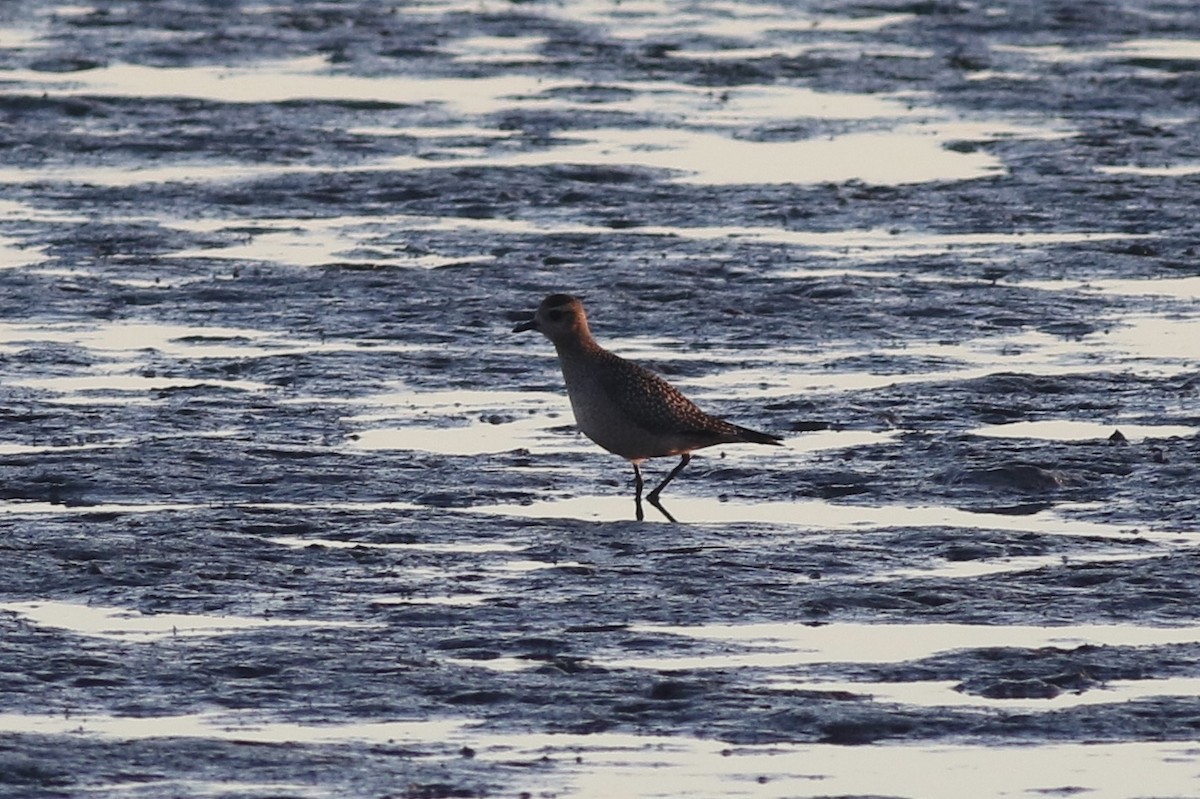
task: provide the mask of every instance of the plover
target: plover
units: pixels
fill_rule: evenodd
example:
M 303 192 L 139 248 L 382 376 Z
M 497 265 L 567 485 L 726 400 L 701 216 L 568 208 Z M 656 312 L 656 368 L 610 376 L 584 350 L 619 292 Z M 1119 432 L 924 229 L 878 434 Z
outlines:
M 556 348 L 577 427 L 597 445 L 632 462 L 634 472 L 636 518 L 643 521 L 641 464 L 649 458 L 680 455 L 681 459 L 660 484 L 645 498 L 671 522 L 677 521 L 658 501 L 662 491 L 689 463 L 692 451 L 719 444 L 740 443 L 780 445 L 782 437 L 742 427 L 703 412 L 680 392 L 656 374 L 601 347 L 592 336 L 582 302 L 572 295 L 554 294 L 544 299 L 531 320 L 514 326 L 513 332 L 537 330 L 551 340 Z

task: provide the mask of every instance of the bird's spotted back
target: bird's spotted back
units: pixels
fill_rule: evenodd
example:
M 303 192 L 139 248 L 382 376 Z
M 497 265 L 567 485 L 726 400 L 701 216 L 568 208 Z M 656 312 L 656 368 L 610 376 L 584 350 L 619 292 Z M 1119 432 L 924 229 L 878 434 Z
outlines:
M 605 350 L 598 348 L 598 352 L 593 355 L 606 396 L 634 423 L 645 430 L 658 433 L 733 434 L 736 428 L 730 424 L 707 414 L 657 374 Z

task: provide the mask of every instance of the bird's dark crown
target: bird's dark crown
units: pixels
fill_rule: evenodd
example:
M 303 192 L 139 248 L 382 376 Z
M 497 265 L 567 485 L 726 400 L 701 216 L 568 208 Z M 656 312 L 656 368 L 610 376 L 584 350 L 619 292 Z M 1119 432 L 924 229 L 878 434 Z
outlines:
M 559 293 L 561 294 L 554 294 L 549 296 L 543 301 L 543 305 L 548 308 L 552 307 L 556 307 L 573 303 L 579 299 L 572 295 Z

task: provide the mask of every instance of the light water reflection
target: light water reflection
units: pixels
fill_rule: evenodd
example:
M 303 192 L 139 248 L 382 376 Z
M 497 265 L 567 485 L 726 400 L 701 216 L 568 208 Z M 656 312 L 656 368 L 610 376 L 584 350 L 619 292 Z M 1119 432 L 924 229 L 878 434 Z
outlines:
M 124 394 L 144 394 L 149 392 L 200 387 L 245 392 L 265 392 L 274 389 L 272 385 L 253 381 L 206 378 L 190 378 L 182 376 L 149 376 L 138 374 L 105 373 L 86 375 L 12 379 L 9 384 L 31 389 L 77 395 L 88 391 L 95 395 L 81 399 L 95 402 L 108 401 L 124 402 Z
M 1200 275 L 1187 277 L 1123 278 L 1105 278 L 1082 280 L 1046 280 L 1024 281 L 1019 285 L 1057 292 L 1072 291 L 1169 298 L 1181 300 L 1200 300 Z
M 0 235 L 0 270 L 26 267 L 47 260 L 42 248 L 32 248 L 24 246 L 20 240 Z
M 962 125 L 948 124 L 936 126 L 899 126 L 883 132 L 855 132 L 835 137 L 792 141 L 759 141 L 736 139 L 724 134 L 676 129 L 663 132 L 648 144 L 645 130 L 597 129 L 568 135 L 577 142 L 550 150 L 484 159 L 478 163 L 505 166 L 537 166 L 564 163 L 604 166 L 633 165 L 675 171 L 682 182 L 705 184 L 751 184 L 844 182 L 852 180 L 892 185 L 940 180 L 970 180 L 1004 172 L 1001 160 L 981 151 L 966 154 L 945 148 L 948 143 L 971 135 Z M 995 138 L 1000 133 L 991 131 L 975 137 Z
M 1175 165 L 1155 166 L 1106 166 L 1098 167 L 1097 171 L 1103 174 L 1120 175 L 1136 175 L 1156 177 L 1183 177 L 1200 174 L 1200 163 L 1184 163 Z
M 1058 510 L 1018 516 L 971 511 L 952 507 L 887 504 L 881 505 L 858 505 L 814 499 L 751 502 L 725 501 L 712 497 L 699 497 L 679 493 L 663 496 L 663 504 L 682 521 L 697 524 L 763 523 L 778 524 L 801 530 L 863 530 L 880 528 L 935 527 L 999 530 L 1060 535 L 1129 539 L 1133 531 L 1122 526 L 1065 517 L 1060 513 L 1071 508 L 1069 502 L 1058 505 Z M 529 518 L 576 518 L 607 521 L 627 520 L 632 516 L 632 489 L 628 495 L 588 495 L 538 501 L 525 505 L 482 505 L 469 508 L 469 512 Z M 1136 531 L 1139 536 L 1174 541 L 1186 534 Z M 614 459 L 614 467 L 625 471 L 627 465 Z M 659 523 L 652 513 L 647 514 L 646 523 Z
M 572 142 L 546 150 L 492 155 L 476 155 L 456 150 L 449 159 L 403 156 L 352 167 L 203 163 L 134 169 L 102 166 L 30 170 L 18 167 L 0 168 L 0 185 L 40 180 L 78 181 L 114 187 L 166 182 L 221 182 L 305 173 L 417 170 L 451 167 L 530 167 L 563 164 L 621 167 L 636 166 L 673 171 L 682 182 L 707 184 L 861 182 L 889 185 L 984 178 L 1004 173 L 1003 161 L 982 151 L 964 153 L 946 146 L 964 138 L 989 140 L 1017 134 L 1016 130 L 995 125 L 983 131 L 949 122 L 935 126 L 902 126 L 886 132 L 854 132 L 836 137 L 783 142 L 743 140 L 719 133 L 670 129 L 653 136 L 641 130 L 601 129 L 564 133 L 561 138 Z M 320 244 L 297 234 L 291 238 L 275 237 L 277 245 L 287 244 L 292 259 L 324 258 Z M 262 251 L 262 246 L 246 250 L 188 252 L 197 257 L 252 257 Z M 431 261 L 414 264 L 429 269 L 442 264 Z
M 901 579 L 929 579 L 933 578 L 968 579 L 997 574 L 1023 572 L 1067 564 L 1125 563 L 1162 557 L 1173 550 L 1161 541 L 1159 546 L 1132 554 L 1125 551 L 1090 551 L 1067 554 L 1061 553 L 1034 556 L 1004 557 L 975 560 L 938 562 L 934 565 L 885 570 L 867 575 L 863 580 L 885 582 Z M 1190 546 L 1200 545 L 1200 535 L 1194 535 Z
M 350 741 L 432 743 L 463 732 L 472 721 L 465 719 L 408 720 L 374 723 L 334 724 L 302 724 L 267 720 L 253 715 L 222 712 L 166 716 L 116 716 L 96 714 L 62 715 L 0 714 L 0 730 L 7 732 L 36 733 L 47 735 L 76 734 L 130 740 L 176 737 L 191 737 L 215 740 L 234 740 L 261 743 L 345 743 Z
M 1151 234 L 1088 231 L 955 233 L 877 228 L 862 228 L 828 231 L 817 231 L 770 226 L 726 225 L 696 226 L 650 225 L 616 230 L 580 222 L 545 221 L 526 219 L 439 217 L 399 214 L 387 217 L 363 218 L 364 224 L 384 219 L 403 229 L 430 231 L 454 231 L 471 230 L 486 233 L 564 235 L 591 233 L 607 236 L 666 236 L 698 241 L 745 240 L 810 248 L 818 255 L 870 262 L 872 258 L 889 259 L 899 256 L 943 253 L 948 250 L 980 252 L 1006 247 L 1035 248 L 1086 242 L 1135 241 L 1155 237 Z M 810 275 L 808 268 L 786 265 L 770 275 L 781 278 Z M 895 275 L 885 272 L 865 270 L 854 274 L 892 279 Z
M 121 355 L 128 357 L 143 355 L 151 351 L 180 358 L 231 358 L 267 355 L 285 355 L 300 352 L 328 351 L 338 345 L 302 339 L 270 331 L 240 327 L 171 324 L 163 322 L 104 321 L 93 324 L 56 324 L 0 323 L 0 345 L 11 348 L 24 347 L 34 343 L 55 343 L 83 347 L 105 356 Z M 344 342 L 341 347 L 350 348 L 356 345 Z
M 1155 797 L 1193 797 L 1200 753 L 1188 743 L 1088 744 L 1051 744 L 1034 747 L 961 744 L 844 746 L 824 745 L 725 746 L 695 742 L 687 749 L 648 747 L 635 755 L 624 750 L 605 757 L 590 752 L 585 766 L 576 767 L 570 795 L 579 799 L 732 796 L 750 799 L 812 799 L 835 796 L 919 797 L 923 799 L 997 799 L 1079 792 L 1091 799 L 1127 799 L 1144 795 L 1151 783 Z
M 1132 314 L 1121 318 L 1121 324 L 1105 335 L 1107 346 L 1116 352 L 1147 362 L 1140 365 L 1145 369 L 1160 373 L 1170 373 L 1172 366 L 1194 369 L 1200 364 L 1200 315 L 1158 314 Z
M 1200 432 L 1200 428 L 1177 425 L 1145 425 L 1125 423 L 1118 420 L 1108 424 L 1082 421 L 1056 420 L 1039 420 L 990 425 L 968 431 L 976 435 L 998 438 L 1032 438 L 1059 441 L 1080 441 L 1108 439 L 1118 431 L 1128 441 L 1141 441 L 1148 438 L 1155 439 L 1192 436 Z
M 1200 60 L 1200 39 L 1181 38 L 1137 38 L 1115 42 L 1105 47 L 1094 48 L 1059 45 L 1018 45 L 996 44 L 992 46 L 999 52 L 1015 53 L 1026 56 L 1035 61 L 1050 63 L 1081 63 L 1090 61 L 1138 59 L 1144 62 L 1156 60 L 1163 62 L 1162 67 L 1163 71 L 1176 71 L 1170 62 Z
M 457 62 L 496 65 L 536 64 L 545 62 L 545 58 L 538 52 L 548 41 L 545 36 L 472 36 L 447 42 L 447 48 Z
M 837 231 L 814 231 L 763 226 L 673 226 L 651 225 L 616 230 L 586 223 L 527 219 L 440 217 L 395 214 L 369 217 L 342 215 L 317 219 L 253 219 L 157 220 L 166 227 L 195 232 L 236 232 L 241 243 L 167 253 L 169 257 L 261 260 L 303 266 L 350 263 L 406 268 L 428 269 L 467 260 L 485 262 L 495 257 L 488 253 L 449 256 L 432 253 L 416 256 L 407 255 L 389 240 L 365 253 L 356 251 L 373 238 L 395 230 L 510 235 L 575 235 L 665 237 L 702 241 L 742 240 L 807 248 L 814 256 L 852 260 L 864 265 L 926 254 L 940 254 L 952 249 L 979 259 L 1006 247 L 1032 249 L 1063 244 L 1145 239 L 1147 234 L 1082 232 L 969 234 L 887 229 L 856 229 Z M 509 155 L 507 163 L 554 163 L 586 156 L 585 150 L 595 147 L 596 130 L 581 135 L 582 141 L 553 152 Z M 830 269 L 785 265 L 771 275 L 777 278 L 850 275 L 872 279 L 894 280 L 892 271 L 860 268 Z M 639 158 L 660 159 L 664 167 L 680 156 L 657 150 L 649 155 L 640 152 L 646 147 L 626 131 L 614 130 L 615 143 L 604 142 L 604 147 L 637 151 Z M 910 278 L 927 282 L 961 282 L 961 277 L 930 274 Z M 1021 285 L 1060 290 L 1072 288 L 1075 284 L 1031 281 Z M 1171 281 L 1142 281 L 1149 290 L 1167 287 Z M 189 168 L 193 180 L 208 174 L 205 167 Z M 678 131 L 670 134 L 682 139 L 694 134 Z M 767 147 L 767 143 L 744 142 L 745 146 Z M 397 128 L 389 135 L 405 135 L 407 129 Z M 399 167 L 395 162 L 378 168 Z
M 69 444 L 54 443 L 46 444 L 30 444 L 11 442 L 0 442 L 0 455 L 21 455 L 45 453 L 55 453 L 107 449 L 127 446 L 132 442 L 129 438 L 116 440 Z
M 526 448 L 545 453 L 579 449 L 583 442 L 572 437 L 547 435 L 545 429 L 552 419 L 529 417 L 519 420 L 497 423 L 476 420 L 465 425 L 426 426 L 416 425 L 365 429 L 355 434 L 351 447 L 362 450 L 412 450 L 459 456 L 495 454 Z
M 805 86 L 784 84 L 730 88 L 716 99 L 709 88 L 660 80 L 648 84 L 618 83 L 606 88 L 618 90 L 602 102 L 606 110 L 676 117 L 675 125 L 634 130 L 611 128 L 564 131 L 562 138 L 575 143 L 527 152 L 481 153 L 451 148 L 449 161 L 404 155 L 350 168 L 357 171 L 426 169 L 445 164 L 506 167 L 569 163 L 608 166 L 634 165 L 676 171 L 683 180 L 705 184 L 854 181 L 893 185 L 941 180 L 969 180 L 1004 173 L 1004 162 L 978 148 L 968 152 L 947 146 L 957 141 L 1060 137 L 1071 133 L 1061 126 L 1033 127 L 1003 120 L 967 121 L 936 111 L 914 109 L 913 96 L 817 92 Z M 206 66 L 174 67 L 116 64 L 64 75 L 33 70 L 0 70 L 0 93 L 15 94 L 32 89 L 46 96 L 189 97 L 221 102 L 260 103 L 321 99 L 429 104 L 474 117 L 522 108 L 559 109 L 594 108 L 598 101 L 592 92 L 585 104 L 572 99 L 572 90 L 591 90 L 593 83 L 512 72 L 472 78 L 436 78 L 407 76 L 363 77 L 338 72 L 319 56 L 235 68 Z M 343 167 L 208 163 L 130 167 L 12 168 L 0 171 L 0 182 L 20 183 L 52 177 L 114 186 L 167 181 L 228 180 L 304 171 L 347 170 Z M 798 118 L 890 121 L 887 129 L 784 141 L 758 141 L 738 135 L 746 126 L 777 119 L 785 107 L 790 124 Z M 327 258 L 324 248 L 290 238 L 285 242 L 293 259 Z M 517 51 L 500 51 L 495 58 L 535 60 L 527 50 L 533 43 L 508 41 Z M 491 37 L 473 46 L 498 44 Z M 476 51 L 470 58 L 487 58 L 486 53 Z
M 671 671 L 722 668 L 791 668 L 808 664 L 835 663 L 881 664 L 913 661 L 956 650 L 1004 647 L 1035 649 L 1045 647 L 1072 649 L 1082 646 L 1159 646 L 1200 643 L 1200 626 L 1148 627 L 1129 624 L 1044 626 L 948 624 L 885 624 L 837 623 L 808 625 L 800 623 L 762 623 L 758 624 L 717 624 L 693 627 L 650 625 L 634 625 L 630 630 L 649 634 L 677 636 L 726 644 L 737 649 L 701 655 L 621 657 L 597 660 L 598 664 L 611 668 L 632 668 Z
M 494 260 L 495 256 L 487 253 L 451 257 L 434 254 L 410 254 L 392 245 L 363 252 L 364 238 L 381 229 L 381 218 L 337 216 L 319 219 L 288 220 L 162 220 L 165 226 L 196 232 L 240 230 L 251 226 L 254 232 L 239 234 L 240 243 L 174 251 L 166 256 L 174 259 L 216 259 L 270 262 L 295 266 L 324 266 L 332 264 L 365 265 L 373 267 L 432 269 L 464 261 L 483 262 Z
M 158 98 L 188 98 L 231 103 L 274 103 L 320 99 L 347 102 L 393 102 L 399 104 L 448 104 L 461 114 L 481 115 L 529 104 L 549 90 L 580 85 L 579 81 L 513 73 L 463 78 L 439 78 L 392 76 L 377 78 L 335 72 L 324 56 L 318 55 L 275 61 L 265 61 L 238 67 L 203 65 L 166 67 L 120 63 L 67 74 L 18 69 L 0 70 L 1 94 L 27 93 L 31 88 L 48 97 L 99 95 L 113 97 Z
M 403 501 L 368 501 L 360 502 L 338 501 L 301 503 L 297 502 L 224 502 L 202 503 L 104 503 L 85 505 L 71 505 L 47 502 L 16 500 L 0 500 L 0 515 L 11 514 L 39 515 L 44 514 L 76 515 L 81 514 L 130 514 L 172 512 L 190 512 L 215 508 L 249 509 L 271 511 L 334 510 L 344 512 L 371 514 L 383 511 L 397 511 L 428 510 L 423 506 Z
M 693 672 L 708 669 L 761 669 L 764 683 L 780 690 L 839 690 L 874 695 L 878 701 L 894 701 L 928 706 L 949 705 L 978 706 L 993 703 L 985 698 L 947 695 L 943 689 L 954 684 L 910 682 L 877 684 L 825 681 L 803 676 L 803 667 L 828 664 L 886 664 L 916 661 L 956 651 L 996 648 L 1037 649 L 1051 647 L 1068 650 L 1084 646 L 1163 646 L 1200 643 L 1200 627 L 1147 628 L 1130 624 L 1053 626 L 943 624 L 833 623 L 712 624 L 695 628 L 640 624 L 630 625 L 630 633 L 678 636 L 721 644 L 719 651 L 665 656 L 593 656 L 588 660 L 606 669 L 636 669 L 654 672 Z M 1121 683 L 1114 693 L 1092 696 L 1086 703 L 1129 701 L 1133 697 L 1185 695 L 1200 682 L 1191 678 L 1179 680 L 1136 680 Z M 503 673 L 535 670 L 541 663 L 526 658 L 503 656 L 486 659 L 446 659 L 459 665 Z M 1033 700 L 1039 708 L 1052 709 L 1046 700 Z M 1008 699 L 995 701 L 996 706 L 1015 707 Z M 800 676 L 787 675 L 786 670 L 799 670 Z
M 268 539 L 272 542 L 286 547 L 301 548 L 316 546 L 334 549 L 388 549 L 400 551 L 413 551 L 448 554 L 471 554 L 516 552 L 524 550 L 524 545 L 506 542 L 380 542 L 319 538 L 309 538 L 294 536 L 278 536 Z
M 803 34 L 810 39 L 814 34 L 874 32 L 912 19 L 914 15 L 906 13 L 881 13 L 850 17 L 825 14 L 784 4 L 769 2 L 742 3 L 720 0 L 700 6 L 678 0 L 625 0 L 615 5 L 604 0 L 569 0 L 548 8 L 548 14 L 574 22 L 584 20 L 592 24 L 611 26 L 615 18 L 622 24 L 610 34 L 625 41 L 657 41 L 663 37 L 678 38 L 687 34 L 716 37 L 724 41 L 737 38 L 753 41 L 771 40 L 776 37 Z M 451 3 L 458 8 L 479 7 L 475 5 Z M 668 57 L 678 57 L 679 51 L 670 51 Z
M 368 604 L 378 607 L 421 605 L 455 607 L 472 607 L 481 605 L 495 599 L 498 595 L 493 593 L 479 593 L 446 595 L 424 594 L 387 595 L 371 598 Z
M 136 610 L 46 600 L 0 603 L 0 611 L 18 614 L 37 626 L 63 629 L 80 635 L 129 641 L 151 641 L 167 637 L 222 635 L 248 629 L 270 627 L 362 627 L 361 623 L 342 621 L 260 618 L 171 613 L 144 614 Z
M 882 703 L 893 703 L 922 708 L 988 708 L 1019 711 L 1048 711 L 1092 705 L 1125 703 L 1163 697 L 1180 698 L 1193 698 L 1200 695 L 1200 678 L 1173 678 L 1111 681 L 1084 691 L 1065 691 L 1052 697 L 1040 698 L 992 698 L 964 693 L 958 689 L 960 683 L 955 681 L 873 682 L 798 680 L 775 676 L 763 683 L 773 690 L 798 691 L 844 692 Z
M 499 421 L 489 419 L 486 412 L 478 416 L 471 412 L 455 412 L 455 423 L 439 426 L 417 423 L 396 427 L 374 427 L 357 431 L 351 447 L 364 450 L 416 450 L 451 455 L 473 455 L 496 454 L 525 449 L 540 454 L 582 451 L 596 452 L 594 445 L 580 435 L 553 435 L 547 432 L 548 427 L 571 423 L 570 410 L 555 396 L 555 401 L 546 403 L 549 413 Z M 808 453 L 887 443 L 899 435 L 900 431 L 826 430 L 788 438 L 784 444 L 795 453 Z M 743 460 L 745 450 L 730 449 L 722 456 L 737 461 Z M 467 424 L 461 423 L 465 415 Z
M 718 740 L 615 733 L 578 734 L 491 732 L 480 720 L 465 718 L 371 722 L 352 724 L 304 724 L 274 721 L 246 714 L 208 713 L 182 716 L 140 717 L 0 714 L 0 731 L 22 734 L 67 735 L 130 740 L 181 737 L 277 744 L 385 744 L 419 748 L 435 757 L 459 757 L 462 746 L 469 746 L 480 762 L 504 764 L 539 762 L 536 776 L 514 781 L 530 790 L 590 799 L 729 796 L 768 799 L 784 796 L 806 799 L 825 796 L 906 796 L 924 799 L 998 799 L 1057 792 L 1065 785 L 1096 799 L 1125 799 L 1143 795 L 1151 777 L 1155 797 L 1193 797 L 1200 754 L 1191 743 L 1111 743 L 1004 746 L 983 743 L 879 744 L 867 747 L 811 744 L 730 745 Z
M 187 511 L 197 510 L 207 506 L 192 503 L 103 503 L 88 505 L 69 505 L 47 502 L 15 500 L 0 500 L 0 515 L 32 515 L 55 514 L 71 515 L 92 514 L 129 514 Z
M 1158 377 L 1189 373 L 1200 363 L 1200 355 L 1193 344 L 1200 334 L 1200 318 L 1129 315 L 1108 319 L 1106 328 L 1074 339 L 1033 330 L 1010 335 L 948 342 L 915 343 L 892 349 L 880 347 L 864 348 L 854 342 L 827 341 L 818 355 L 771 352 L 762 356 L 759 364 L 752 353 L 741 352 L 733 362 L 739 366 L 691 378 L 693 384 L 724 392 L 752 390 L 757 397 L 778 397 L 816 391 L 860 391 L 896 385 L 948 383 L 984 378 L 999 372 L 1044 376 L 1093 375 L 1101 368 L 1107 371 L 1127 371 Z M 900 366 L 887 370 L 876 366 L 880 355 L 897 355 Z M 906 365 L 914 359 L 925 359 L 931 366 L 923 370 Z M 720 363 L 720 350 L 705 354 Z M 670 359 L 675 355 L 664 353 L 658 357 Z M 868 365 L 846 367 L 858 361 Z

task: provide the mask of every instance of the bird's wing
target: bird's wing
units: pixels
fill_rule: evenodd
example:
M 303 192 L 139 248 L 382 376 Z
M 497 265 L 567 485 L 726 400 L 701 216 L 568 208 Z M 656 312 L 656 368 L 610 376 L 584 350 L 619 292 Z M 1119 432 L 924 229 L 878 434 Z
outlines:
M 729 434 L 735 430 L 733 425 L 706 414 L 680 392 L 656 374 L 632 362 L 610 353 L 605 354 L 612 359 L 610 365 L 614 368 L 601 370 L 601 383 L 608 398 L 628 417 L 644 429 L 664 432 Z

